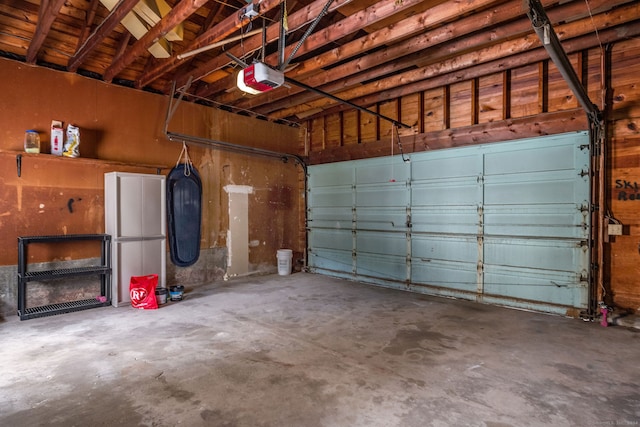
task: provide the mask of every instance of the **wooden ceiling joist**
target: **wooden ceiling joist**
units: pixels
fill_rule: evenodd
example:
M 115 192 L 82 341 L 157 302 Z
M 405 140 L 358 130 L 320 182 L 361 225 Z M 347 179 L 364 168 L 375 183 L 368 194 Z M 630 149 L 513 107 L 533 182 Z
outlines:
M 91 33 L 92 26 L 95 18 L 97 8 L 99 4 L 99 0 L 91 0 L 91 3 L 88 9 L 84 19 L 84 26 L 82 29 L 78 38 L 78 44 L 77 42 L 76 52 L 79 50 L 88 38 Z M 75 72 L 77 68 L 72 69 L 68 67 L 67 70 Z
M 242 20 L 238 14 L 234 13 L 195 39 L 184 48 L 185 52 L 197 49 L 222 39 L 248 24 L 248 20 Z M 162 75 L 176 68 L 188 59 L 178 59 L 176 54 L 172 57 L 162 62 L 155 68 L 139 78 L 135 84 L 139 87 L 143 87 L 149 84 Z M 265 13 L 279 5 L 281 0 L 265 0 L 260 3 L 260 13 Z
M 471 9 L 438 8 L 436 13 L 432 10 L 403 20 L 397 25 L 382 29 L 345 45 L 339 49 L 340 54 L 337 58 L 329 52 L 303 62 L 287 75 L 303 81 L 307 84 L 320 87 L 336 81 L 341 81 L 351 74 L 358 74 L 366 70 L 375 70 L 381 74 L 368 76 L 364 80 L 370 80 L 403 68 L 396 60 L 403 57 L 464 35 L 468 32 L 474 32 L 486 25 L 503 23 L 521 15 L 521 0 L 514 0 L 497 8 L 483 10 L 451 24 L 439 25 L 462 13 L 472 13 Z M 290 105 L 291 97 L 302 92 L 298 87 L 290 89 L 270 92 L 261 97 L 243 99 L 237 104 L 244 108 L 253 109 L 263 105 L 271 110 L 262 112 L 267 113 Z M 415 28 L 423 28 L 426 32 L 363 57 L 357 58 L 321 73 L 310 74 L 317 70 L 356 55 L 365 44 L 368 49 L 381 46 L 389 41 L 404 38 L 404 27 Z M 233 103 L 234 99 L 222 94 L 220 102 Z M 495 31 L 485 36 L 492 38 L 496 36 Z M 329 91 L 336 90 L 340 87 L 332 88 L 324 87 Z
M 484 8 L 491 4 L 495 4 L 495 0 L 482 0 L 478 1 L 460 4 L 456 7 L 436 6 L 428 11 L 401 21 L 390 29 L 386 28 L 375 32 L 308 60 L 302 62 L 294 69 L 287 73 L 287 77 L 302 81 L 312 87 L 317 84 L 306 80 L 304 76 L 321 69 L 325 69 L 335 63 L 357 55 L 366 49 L 373 49 L 391 42 L 391 41 L 406 38 L 416 33 L 453 19 L 457 16 Z M 325 36 L 312 47 L 317 48 L 335 40 L 357 31 L 358 24 L 363 25 L 363 18 L 368 26 L 398 13 L 398 9 L 393 7 L 394 2 L 387 8 L 378 8 L 374 6 L 365 9 L 366 14 L 360 15 L 352 15 L 346 18 L 333 28 L 333 36 Z M 225 91 L 233 82 L 229 78 L 210 86 L 197 95 L 201 96 L 209 96 L 216 93 Z M 220 94 L 220 102 L 233 104 L 241 96 L 237 93 Z M 311 46 L 307 45 L 300 51 L 301 55 L 309 51 Z M 351 25 L 342 23 L 346 21 L 351 22 Z
M 364 85 L 358 85 L 334 94 L 343 99 L 351 100 L 375 93 L 411 84 L 415 84 L 426 79 L 431 79 L 441 74 L 465 69 L 480 63 L 509 56 L 520 52 L 524 52 L 540 46 L 540 42 L 536 35 L 532 33 L 528 36 L 506 41 L 487 48 L 460 55 L 453 59 L 419 68 L 386 78 Z M 640 13 L 640 4 L 633 2 L 632 4 L 595 17 L 592 22 L 591 18 L 586 18 L 556 27 L 558 34 L 564 40 L 586 35 L 590 37 L 593 46 L 597 46 L 598 41 L 593 33 L 593 24 L 600 31 L 615 25 L 623 25 L 633 17 L 635 13 Z M 330 108 L 334 103 L 327 99 L 317 99 L 317 100 L 293 107 L 284 109 L 271 114 L 272 118 L 284 118 L 293 116 L 311 108 Z M 625 33 L 631 30 L 625 28 Z
M 194 80 L 198 80 L 209 74 L 222 68 L 230 64 L 230 59 L 225 55 L 221 55 L 203 64 L 185 75 L 178 76 L 177 81 L 177 86 L 181 87 L 190 77 Z M 326 3 L 326 0 L 316 0 L 300 11 L 291 14 L 288 18 L 288 24 L 291 32 L 294 28 L 299 28 L 313 21 Z M 250 37 L 243 41 L 242 45 L 230 48 L 228 52 L 233 55 L 239 57 L 257 50 L 262 46 L 262 35 L 258 34 Z M 273 42 L 278 39 L 280 25 L 278 23 L 268 26 L 266 37 L 267 43 Z M 335 0 L 328 10 L 332 11 L 354 0 Z
M 319 87 L 330 92 L 344 90 L 357 86 L 362 81 L 377 80 L 397 70 L 421 67 L 440 62 L 453 54 L 459 55 L 473 48 L 477 50 L 487 48 L 502 41 L 505 50 L 502 54 L 508 54 L 513 47 L 508 40 L 529 37 L 532 33 L 530 21 L 526 18 L 514 19 L 520 17 L 521 1 L 514 1 L 496 11 L 478 13 L 456 22 L 455 28 L 441 27 L 423 34 L 419 37 L 414 38 L 362 58 L 357 59 L 305 80 L 305 83 Z M 258 97 L 237 104 L 243 108 L 254 109 L 262 114 L 269 114 L 280 109 L 285 109 L 298 104 L 309 102 L 317 97 L 292 87 L 285 91 L 278 91 L 271 96 L 268 103 L 260 104 L 250 104 L 262 100 Z M 570 21 L 584 17 L 582 5 L 571 3 L 553 10 L 555 18 L 562 17 Z M 501 24 L 489 33 L 479 31 L 486 21 L 482 16 L 490 13 L 493 24 Z M 591 0 L 596 5 L 611 4 L 611 0 Z M 431 68 L 437 74 L 438 66 Z M 458 37 L 462 34 L 472 34 L 465 37 Z M 630 0 L 618 0 L 622 4 Z M 483 56 L 488 60 L 492 56 Z M 383 66 L 375 66 L 378 62 Z M 521 47 L 526 48 L 528 43 Z M 367 70 L 359 73 L 358 70 Z M 447 72 L 443 66 L 443 72 Z
M 109 82 L 121 71 L 146 52 L 146 50 L 161 38 L 171 31 L 178 25 L 204 5 L 208 0 L 186 0 L 179 3 L 164 17 L 141 38 L 133 44 L 134 45 L 115 61 L 104 73 L 104 80 Z
M 66 0 L 43 0 L 40 5 L 36 30 L 33 38 L 29 46 L 26 57 L 26 62 L 32 64 L 36 62 L 38 53 L 40 50 L 61 8 L 64 4 Z
M 104 38 L 110 35 L 120 22 L 133 8 L 139 0 L 122 0 L 111 12 L 107 18 L 102 22 L 77 51 L 69 61 L 67 66 L 68 70 L 73 71 L 77 70 L 87 56 L 102 42 Z

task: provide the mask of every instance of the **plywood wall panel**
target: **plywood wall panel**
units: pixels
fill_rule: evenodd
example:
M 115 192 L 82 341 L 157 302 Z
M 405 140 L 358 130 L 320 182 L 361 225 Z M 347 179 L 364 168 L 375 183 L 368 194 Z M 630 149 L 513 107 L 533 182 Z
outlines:
M 502 73 L 487 76 L 479 79 L 478 97 L 479 95 L 478 104 L 479 108 L 478 117 L 478 123 L 488 123 L 503 119 L 503 88 L 503 82 L 504 78 Z
M 309 134 L 310 140 L 310 147 L 311 151 L 322 151 L 325 147 L 325 135 L 324 118 L 317 118 L 310 121 L 310 130 Z
M 434 89 L 425 91 L 423 96 L 424 100 L 424 132 L 430 132 L 439 131 L 445 129 L 444 122 L 445 100 L 443 88 Z
M 517 68 L 511 71 L 511 117 L 516 118 L 530 116 L 540 113 L 539 85 L 540 79 L 539 67 L 537 63 L 533 65 Z
M 640 102 L 636 102 L 640 97 L 640 82 L 635 83 L 615 85 L 612 92 L 613 108 L 611 119 L 618 120 L 633 117 L 640 117 Z
M 415 127 L 419 126 L 420 114 L 422 110 L 420 103 L 420 94 L 416 93 L 408 96 L 403 96 L 400 100 L 400 114 L 399 121 L 408 125 Z
M 640 106 L 640 88 L 637 83 L 640 72 L 640 40 L 630 40 L 615 45 L 611 52 L 611 80 L 613 101 L 610 128 L 612 139 L 609 143 L 609 151 L 611 168 L 607 177 L 610 213 L 624 225 L 624 235 L 614 237 L 608 247 L 606 277 L 614 302 L 617 306 L 636 310 L 640 309 Z
M 612 48 L 611 53 L 612 73 L 612 79 L 615 87 L 619 85 L 622 86 L 633 84 L 638 82 L 638 76 L 637 72 L 640 55 L 640 39 L 635 38 L 620 43 L 616 43 Z
M 473 116 L 472 111 L 473 107 L 472 102 L 472 88 L 473 82 L 469 81 L 458 83 L 450 86 L 450 128 L 469 126 L 473 124 Z
M 359 118 L 360 128 L 360 133 L 361 143 L 364 143 L 376 141 L 378 138 L 377 118 L 370 114 L 363 112 L 358 112 L 360 119 Z M 374 109 L 374 107 L 370 107 L 370 109 Z
M 343 112 L 343 144 L 346 145 L 357 144 L 359 141 L 359 125 L 358 121 L 359 117 L 359 112 L 356 110 L 352 110 Z
M 325 116 L 326 142 L 325 146 L 328 148 L 342 146 L 342 122 L 340 113 L 336 113 Z
M 393 119 L 397 120 L 399 116 L 398 111 L 399 106 L 397 100 L 393 100 L 395 101 L 386 102 L 379 105 L 379 110 L 380 114 Z M 387 120 L 379 119 L 379 135 L 380 139 L 386 140 L 391 138 L 392 132 L 392 123 Z
M 0 106 L 0 166 L 4 172 L 0 177 L 0 236 L 4 242 L 15 242 L 18 235 L 97 233 L 104 232 L 103 177 L 105 172 L 118 171 L 166 174 L 177 162 L 183 143 L 169 141 L 163 133 L 164 121 L 169 97 L 107 84 L 79 76 L 0 59 L 0 86 L 4 99 Z M 202 249 L 225 248 L 229 223 L 228 198 L 223 189 L 226 184 L 250 185 L 256 188 L 250 220 L 251 238 L 259 244 L 252 249 L 251 262 L 258 266 L 276 266 L 275 249 L 284 244 L 299 252 L 305 245 L 300 240 L 299 217 L 304 195 L 299 191 L 301 168 L 294 162 L 283 163 L 279 158 L 264 158 L 187 143 L 192 161 L 200 173 L 203 184 Z M 300 148 L 299 129 L 237 115 L 183 101 L 169 125 L 170 131 L 242 145 L 296 154 Z M 49 145 L 49 128 L 52 118 L 81 127 L 80 159 L 59 158 L 46 153 Z M 23 154 L 22 140 L 26 128 L 40 131 L 44 153 L 36 155 Z M 0 265 L 15 265 L 17 258 L 17 244 L 8 244 L 0 248 Z M 16 154 L 22 154 L 22 174 L 18 178 L 16 170 Z M 81 252 L 69 256 L 83 256 Z M 320 120 L 319 131 L 324 131 Z

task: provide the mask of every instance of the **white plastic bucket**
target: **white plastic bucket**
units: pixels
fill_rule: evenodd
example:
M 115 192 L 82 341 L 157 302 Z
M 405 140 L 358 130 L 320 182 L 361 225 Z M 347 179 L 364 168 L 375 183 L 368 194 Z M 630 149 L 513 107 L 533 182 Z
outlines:
M 290 275 L 292 268 L 292 260 L 293 254 L 291 249 L 282 249 L 277 251 L 277 255 L 278 273 L 280 275 Z

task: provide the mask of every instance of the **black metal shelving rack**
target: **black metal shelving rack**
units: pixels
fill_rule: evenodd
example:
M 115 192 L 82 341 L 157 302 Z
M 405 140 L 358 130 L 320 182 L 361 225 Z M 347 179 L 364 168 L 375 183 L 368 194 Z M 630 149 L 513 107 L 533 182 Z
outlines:
M 76 234 L 74 235 L 46 236 L 28 236 L 18 237 L 18 316 L 23 320 L 111 305 L 111 236 L 107 234 Z M 58 269 L 32 272 L 27 271 L 27 245 L 37 243 L 56 243 L 74 241 L 93 241 L 101 241 L 101 265 L 97 266 Z M 101 289 L 101 298 L 72 301 L 26 308 L 26 290 L 28 281 L 42 281 L 75 276 L 96 275 L 100 275 Z

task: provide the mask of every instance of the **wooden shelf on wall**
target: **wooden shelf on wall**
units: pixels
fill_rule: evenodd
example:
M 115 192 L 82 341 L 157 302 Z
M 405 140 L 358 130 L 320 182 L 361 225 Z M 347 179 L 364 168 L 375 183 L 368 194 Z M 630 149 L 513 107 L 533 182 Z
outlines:
M 49 162 L 69 162 L 69 164 L 80 165 L 87 167 L 98 167 L 102 168 L 107 167 L 116 170 L 119 168 L 136 168 L 153 169 L 158 175 L 163 170 L 171 169 L 173 166 L 147 164 L 129 163 L 108 160 L 79 157 L 74 158 L 54 155 L 45 153 L 29 153 L 18 151 L 14 151 L 0 150 L 0 155 L 5 156 L 11 156 L 16 158 L 17 175 L 21 177 L 22 162 L 26 159 Z

